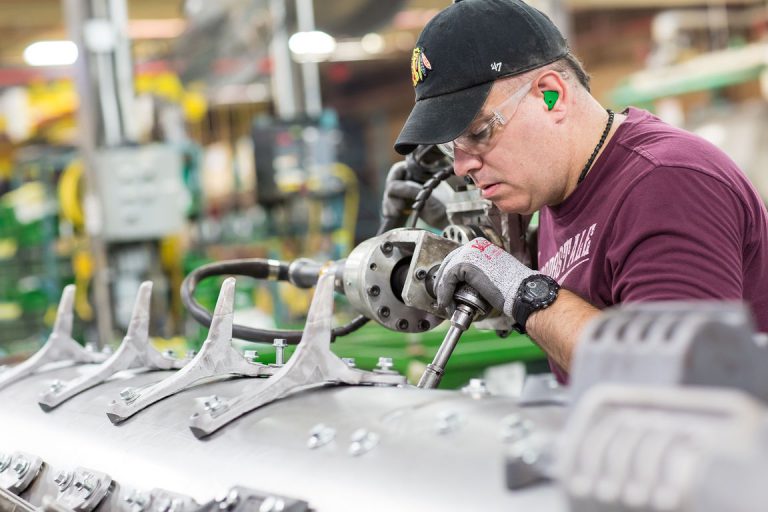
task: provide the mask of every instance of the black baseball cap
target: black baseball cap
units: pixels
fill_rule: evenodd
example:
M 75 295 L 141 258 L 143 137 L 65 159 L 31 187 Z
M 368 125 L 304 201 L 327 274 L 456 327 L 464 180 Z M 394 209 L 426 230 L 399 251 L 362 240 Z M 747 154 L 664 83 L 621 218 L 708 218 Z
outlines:
M 418 144 L 431 144 L 447 142 L 455 139 L 467 128 L 482 107 L 495 80 L 521 74 L 559 60 L 568 54 L 568 46 L 562 34 L 545 14 L 519 0 L 461 0 L 441 11 L 428 23 L 420 35 L 411 57 L 411 74 L 416 93 L 416 102 L 394 146 L 399 154 L 409 154 Z

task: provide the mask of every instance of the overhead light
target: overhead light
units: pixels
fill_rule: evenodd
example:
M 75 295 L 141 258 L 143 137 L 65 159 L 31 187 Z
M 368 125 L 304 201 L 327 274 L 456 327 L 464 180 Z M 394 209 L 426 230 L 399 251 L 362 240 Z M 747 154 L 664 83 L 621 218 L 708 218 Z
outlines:
M 311 31 L 307 32 L 297 32 L 290 37 L 288 42 L 289 48 L 296 58 L 296 60 L 305 62 L 320 61 L 327 59 L 334 51 L 336 47 L 336 42 L 334 38 L 328 34 L 320 31 Z
M 71 41 L 41 41 L 30 44 L 24 51 L 23 56 L 26 63 L 31 66 L 64 66 L 73 64 L 77 60 L 78 54 L 78 49 L 76 44 Z
M 363 49 L 364 50 L 369 53 L 374 54 L 382 52 L 385 46 L 384 40 L 382 36 L 376 33 L 369 33 L 362 37 L 360 43 Z

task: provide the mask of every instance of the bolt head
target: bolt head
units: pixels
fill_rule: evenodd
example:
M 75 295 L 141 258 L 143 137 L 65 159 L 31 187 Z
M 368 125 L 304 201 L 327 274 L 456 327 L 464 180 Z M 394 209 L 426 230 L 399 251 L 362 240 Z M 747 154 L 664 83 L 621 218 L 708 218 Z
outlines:
M 431 325 L 429 321 L 425 319 L 420 319 L 418 322 L 418 327 L 420 331 L 428 331 L 431 327 Z
M 278 338 L 273 341 L 273 346 L 279 348 L 284 348 L 288 345 L 286 339 L 282 339 Z
M 72 473 L 68 471 L 63 470 L 58 473 L 54 479 L 54 482 L 59 488 L 62 491 L 68 487 L 71 481 L 72 477 Z
M 136 388 L 131 387 L 127 387 L 120 391 L 119 395 L 122 400 L 126 402 L 129 402 L 136 398 L 137 394 Z
M 351 437 L 351 443 L 348 451 L 350 455 L 355 456 L 361 455 L 373 449 L 379 443 L 379 435 L 373 432 L 370 432 L 363 428 L 361 428 L 354 431 Z
M 409 327 L 409 323 L 407 319 L 402 319 L 398 320 L 397 325 L 398 329 L 404 331 L 408 329 Z
M 259 512 L 284 512 L 286 505 L 285 501 L 283 498 L 272 496 L 268 496 L 262 503 L 259 508 Z
M 13 465 L 13 471 L 19 476 L 23 476 L 27 471 L 29 467 L 29 461 L 22 457 L 18 457 Z
M 356 368 L 356 362 L 355 358 L 342 358 L 342 360 L 348 367 L 352 368 Z
M 380 369 L 385 370 L 390 370 L 393 366 L 393 359 L 390 357 L 379 357 L 377 365 Z
M 203 405 L 206 411 L 210 412 L 214 412 L 220 409 L 223 403 L 217 395 L 212 395 L 203 401 Z
M 373 297 L 378 297 L 380 294 L 381 290 L 379 286 L 375 285 L 369 287 L 367 291 L 368 294 Z
M 385 254 L 391 254 L 393 249 L 393 245 L 391 242 L 387 241 L 380 245 L 380 247 L 381 251 Z
M 422 280 L 426 278 L 427 276 L 427 271 L 423 269 L 418 269 L 415 274 L 416 279 L 418 280 Z
M 389 318 L 390 314 L 390 310 L 387 306 L 382 306 L 379 310 L 378 312 L 380 317 L 385 318 Z
M 12 456 L 7 454 L 0 453 L 0 472 L 2 472 L 6 470 L 10 465 L 12 460 Z
M 243 353 L 244 358 L 249 361 L 252 361 L 259 358 L 259 355 L 257 350 L 253 350 L 249 349 L 250 350 L 245 350 Z

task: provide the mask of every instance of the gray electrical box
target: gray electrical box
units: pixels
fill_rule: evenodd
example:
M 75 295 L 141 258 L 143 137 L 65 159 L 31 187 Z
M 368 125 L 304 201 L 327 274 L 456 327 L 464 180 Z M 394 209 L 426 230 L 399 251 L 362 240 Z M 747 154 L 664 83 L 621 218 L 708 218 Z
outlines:
M 106 241 L 134 241 L 160 238 L 180 231 L 183 225 L 188 197 L 182 178 L 182 156 L 175 147 L 156 144 L 137 147 L 111 148 L 98 150 L 93 158 L 97 179 L 96 187 L 99 197 L 100 212 L 94 212 L 96 218 L 89 218 L 89 230 L 100 232 Z

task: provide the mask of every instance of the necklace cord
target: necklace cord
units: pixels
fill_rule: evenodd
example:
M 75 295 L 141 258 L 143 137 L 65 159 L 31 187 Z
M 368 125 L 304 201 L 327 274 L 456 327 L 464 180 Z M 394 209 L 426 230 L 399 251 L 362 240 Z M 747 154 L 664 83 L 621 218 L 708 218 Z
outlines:
M 599 141 L 579 176 L 577 184 L 580 184 L 584 179 L 592 166 L 597 155 L 604 144 L 611 129 L 614 119 L 615 113 L 609 109 L 607 110 L 608 116 L 608 120 L 604 130 Z

